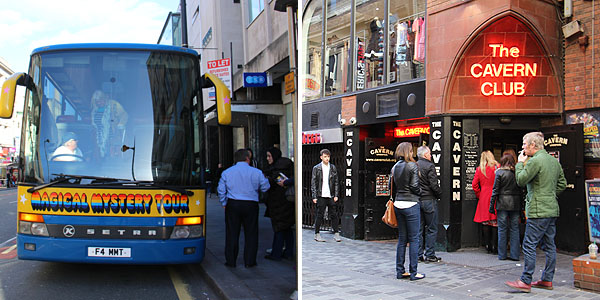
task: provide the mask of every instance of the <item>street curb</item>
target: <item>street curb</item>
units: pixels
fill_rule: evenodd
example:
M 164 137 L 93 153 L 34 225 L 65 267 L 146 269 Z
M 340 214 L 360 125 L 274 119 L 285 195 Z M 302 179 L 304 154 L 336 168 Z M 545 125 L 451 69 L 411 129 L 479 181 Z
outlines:
M 205 252 L 205 256 L 201 264 L 191 265 L 187 265 L 193 274 L 199 274 L 213 290 L 216 293 L 223 299 L 228 300 L 242 300 L 259 299 L 242 281 L 238 280 L 236 275 L 225 266 L 206 248 Z M 199 268 L 194 268 L 191 266 L 199 266 Z

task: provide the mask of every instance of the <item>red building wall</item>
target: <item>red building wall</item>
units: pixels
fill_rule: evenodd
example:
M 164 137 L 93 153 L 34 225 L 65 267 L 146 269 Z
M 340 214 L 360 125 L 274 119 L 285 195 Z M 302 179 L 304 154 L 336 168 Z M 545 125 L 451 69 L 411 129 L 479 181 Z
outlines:
M 551 1 L 529 0 L 493 0 L 464 2 L 451 0 L 447 1 L 437 0 L 429 0 L 428 4 L 427 61 L 426 72 L 427 76 L 426 97 L 426 115 L 432 115 L 443 114 L 452 112 L 461 113 L 498 113 L 507 112 L 514 113 L 551 112 L 557 113 L 562 111 L 562 86 L 558 83 L 562 82 L 561 42 L 559 38 L 560 24 L 557 15 L 557 9 Z M 551 92 L 555 95 L 551 106 L 540 100 L 538 105 L 523 106 L 521 111 L 517 102 L 509 109 L 492 105 L 480 105 L 476 108 L 465 111 L 460 109 L 471 108 L 468 104 L 463 103 L 457 107 L 452 101 L 452 91 L 457 92 L 452 87 L 455 72 L 459 68 L 461 56 L 470 46 L 470 42 L 475 41 L 478 35 L 494 22 L 507 15 L 515 15 L 525 22 L 532 28 L 554 71 L 555 80 L 548 87 L 545 93 Z M 477 105 L 482 101 L 476 100 Z
M 597 96 L 600 91 L 600 70 L 597 69 L 600 62 L 600 42 L 597 37 L 600 35 L 600 6 L 596 4 L 596 19 L 595 24 L 592 24 L 592 7 L 593 1 L 573 0 L 573 16 L 568 22 L 579 20 L 583 26 L 584 32 L 572 36 L 565 39 L 564 45 L 565 49 L 565 111 L 572 110 L 600 107 L 600 101 Z M 578 38 L 588 36 L 588 46 L 580 45 Z M 592 51 L 592 43 L 594 42 L 595 51 Z M 591 37 L 593 30 L 596 37 Z M 596 71 L 591 67 L 596 66 Z M 595 52 L 593 57 L 591 52 Z

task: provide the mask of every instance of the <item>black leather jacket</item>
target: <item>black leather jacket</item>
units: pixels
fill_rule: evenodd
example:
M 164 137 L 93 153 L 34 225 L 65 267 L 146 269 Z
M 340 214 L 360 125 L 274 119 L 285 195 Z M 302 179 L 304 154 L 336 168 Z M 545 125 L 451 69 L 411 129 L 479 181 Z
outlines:
M 509 169 L 499 168 L 496 172 L 490 205 L 490 212 L 493 211 L 494 207 L 498 210 L 513 211 L 519 211 L 521 206 L 521 189 L 517 185 L 514 171 Z
M 439 185 L 438 179 L 434 164 L 430 161 L 424 158 L 419 158 L 417 163 L 419 172 L 419 179 L 421 191 L 421 200 L 441 199 L 441 189 Z
M 322 193 L 322 173 L 323 175 L 322 166 L 322 162 L 313 167 L 312 171 L 311 186 L 311 191 L 312 199 L 317 199 L 317 197 L 321 197 Z M 335 197 L 339 197 L 339 183 L 338 179 L 337 170 L 333 164 L 329 163 L 330 167 L 329 178 L 329 186 L 332 198 Z
M 421 194 L 421 189 L 419 185 L 418 168 L 417 164 L 413 162 L 406 162 L 403 157 L 394 165 L 391 171 L 393 178 L 393 182 L 396 193 L 395 201 L 407 201 L 418 202 Z

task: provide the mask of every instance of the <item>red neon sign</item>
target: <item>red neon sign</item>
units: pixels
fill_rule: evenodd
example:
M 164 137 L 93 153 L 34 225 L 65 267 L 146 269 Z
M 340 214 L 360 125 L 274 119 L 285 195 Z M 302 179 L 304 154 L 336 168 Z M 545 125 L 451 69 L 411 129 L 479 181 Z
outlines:
M 322 142 L 322 138 L 320 133 L 302 133 L 302 144 L 317 144 Z
M 423 133 L 428 134 L 430 133 L 430 126 L 428 125 L 416 125 L 418 126 L 400 127 L 396 127 L 394 130 L 394 137 L 396 138 L 413 137 L 418 136 Z
M 470 75 L 474 78 L 483 78 L 480 88 L 481 92 L 484 96 L 521 96 L 525 94 L 525 82 L 521 81 L 493 81 L 494 78 L 503 79 L 509 79 L 514 77 L 527 78 L 537 77 L 538 69 L 537 63 L 509 63 L 505 62 L 496 64 L 484 64 L 476 63 L 471 65 L 470 70 Z M 521 50 L 517 47 L 506 47 L 502 44 L 488 44 L 492 51 L 492 57 L 507 58 L 519 58 Z

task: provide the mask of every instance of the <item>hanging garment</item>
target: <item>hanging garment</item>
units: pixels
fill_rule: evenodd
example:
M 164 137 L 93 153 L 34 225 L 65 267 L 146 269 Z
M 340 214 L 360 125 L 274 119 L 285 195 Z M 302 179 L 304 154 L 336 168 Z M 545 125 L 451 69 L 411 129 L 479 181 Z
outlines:
M 415 40 L 414 55 L 413 60 L 423 63 L 425 56 L 425 22 L 424 18 L 420 17 L 415 19 L 412 26 L 412 29 L 415 33 Z
M 396 48 L 395 53 L 396 51 L 396 64 L 399 64 L 403 62 L 407 61 L 408 43 L 408 28 L 407 23 L 403 22 L 397 24 L 396 27 L 397 35 Z

